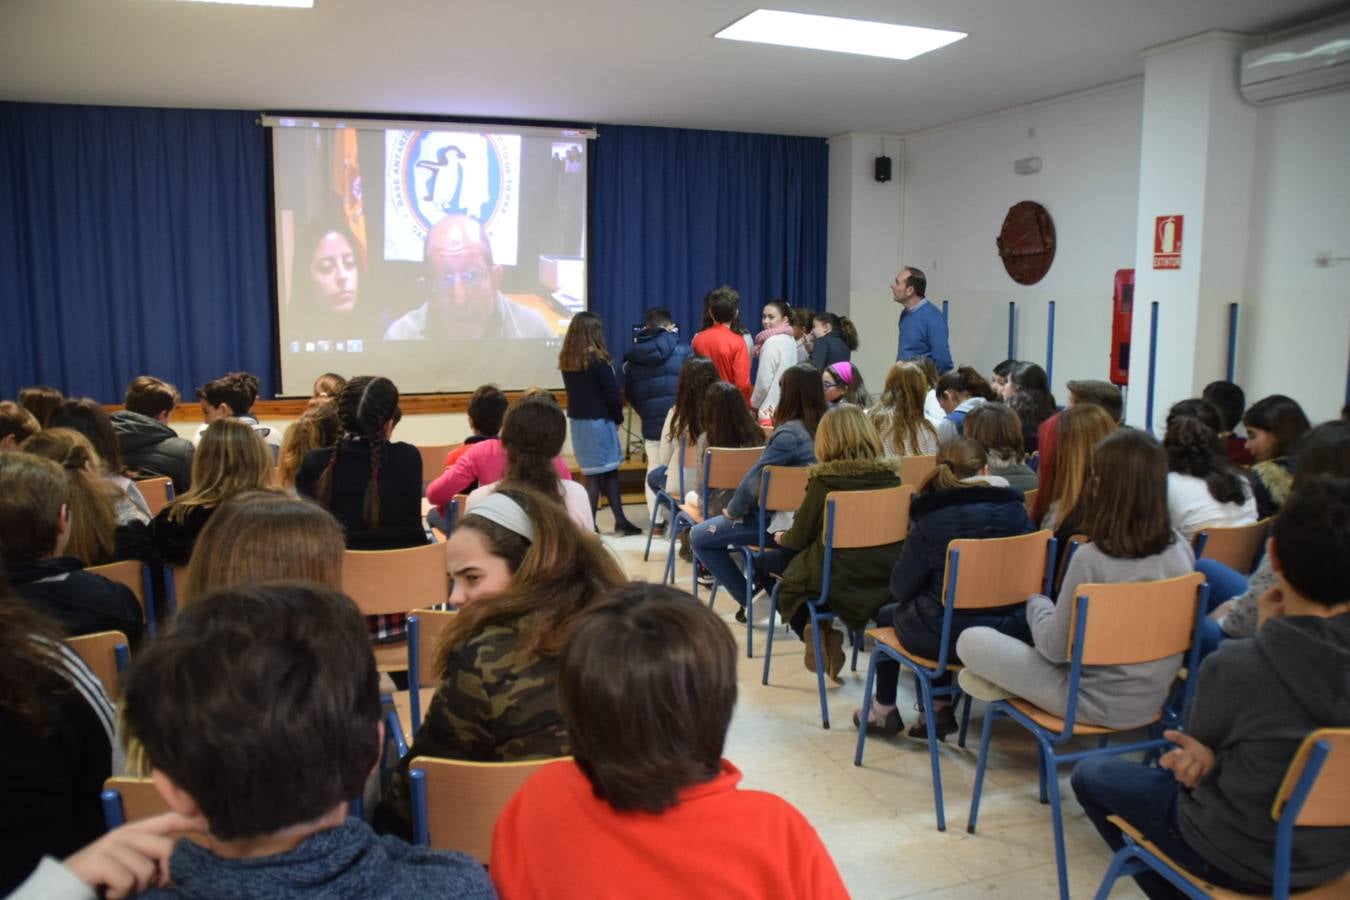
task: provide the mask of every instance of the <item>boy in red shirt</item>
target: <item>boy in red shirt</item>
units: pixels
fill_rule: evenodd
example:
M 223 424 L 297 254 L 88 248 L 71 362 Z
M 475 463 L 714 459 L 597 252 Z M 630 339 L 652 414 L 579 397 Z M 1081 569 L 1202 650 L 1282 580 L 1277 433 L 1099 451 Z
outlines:
M 738 314 L 739 294 L 726 284 L 710 292 L 707 299 L 708 309 L 714 323 L 694 336 L 690 344 L 694 354 L 705 356 L 713 362 L 721 379 L 736 386 L 742 393 L 748 404 L 751 394 L 749 351 L 744 338 L 729 327 Z
M 694 898 L 763 897 L 831 900 L 848 896 L 834 864 L 813 827 L 798 811 L 776 795 L 737 788 L 741 773 L 721 756 L 736 697 L 737 647 L 726 624 L 683 591 L 637 581 L 617 591 L 608 602 L 581 615 L 559 661 L 559 699 L 575 760 L 551 763 L 529 779 L 506 806 L 495 827 L 489 871 L 501 898 Z

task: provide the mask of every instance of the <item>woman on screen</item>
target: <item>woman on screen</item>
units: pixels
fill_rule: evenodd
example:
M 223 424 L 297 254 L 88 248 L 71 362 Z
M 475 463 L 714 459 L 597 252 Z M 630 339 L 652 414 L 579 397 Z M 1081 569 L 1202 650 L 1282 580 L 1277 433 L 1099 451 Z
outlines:
M 321 218 L 306 225 L 298 234 L 292 280 L 291 314 L 301 333 L 294 335 L 300 339 L 321 338 L 367 338 L 374 329 L 372 312 L 362 300 L 361 293 L 367 275 L 364 247 L 342 220 Z

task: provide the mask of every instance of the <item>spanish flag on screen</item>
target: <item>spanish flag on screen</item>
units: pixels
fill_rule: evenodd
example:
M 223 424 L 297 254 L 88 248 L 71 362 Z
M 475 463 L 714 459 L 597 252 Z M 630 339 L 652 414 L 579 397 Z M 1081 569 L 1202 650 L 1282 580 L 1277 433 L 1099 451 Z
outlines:
M 357 129 L 348 128 L 335 130 L 331 159 L 331 189 L 341 202 L 346 223 L 357 240 L 363 264 L 367 262 L 367 245 L 362 202 L 362 186 L 358 152 Z

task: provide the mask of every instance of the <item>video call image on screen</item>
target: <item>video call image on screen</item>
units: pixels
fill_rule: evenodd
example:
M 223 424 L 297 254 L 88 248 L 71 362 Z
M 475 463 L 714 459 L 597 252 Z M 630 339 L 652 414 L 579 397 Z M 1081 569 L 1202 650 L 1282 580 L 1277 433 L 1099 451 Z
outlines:
M 369 124 L 269 117 L 273 148 L 279 331 L 284 395 L 307 395 L 314 378 L 324 372 L 388 375 L 404 392 L 469 391 L 489 381 L 505 388 L 558 385 L 557 354 L 572 315 L 586 308 L 585 216 L 587 132 L 478 126 L 373 127 Z

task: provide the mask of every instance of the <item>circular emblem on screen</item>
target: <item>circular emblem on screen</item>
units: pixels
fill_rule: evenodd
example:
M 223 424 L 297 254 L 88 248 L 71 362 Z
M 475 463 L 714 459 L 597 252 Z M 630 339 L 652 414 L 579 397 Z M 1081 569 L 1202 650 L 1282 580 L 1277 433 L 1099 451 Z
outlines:
M 1043 206 L 1033 201 L 1021 201 L 1008 210 L 996 241 L 998 252 L 1009 275 L 1019 284 L 1030 285 L 1039 282 L 1049 270 L 1055 255 L 1056 238 L 1053 220 Z
M 422 131 L 397 132 L 389 159 L 390 187 L 396 190 L 392 205 L 406 227 L 423 237 L 436 222 L 450 214 L 468 214 L 489 227 L 503 206 L 504 154 L 497 136 L 477 133 Z

